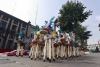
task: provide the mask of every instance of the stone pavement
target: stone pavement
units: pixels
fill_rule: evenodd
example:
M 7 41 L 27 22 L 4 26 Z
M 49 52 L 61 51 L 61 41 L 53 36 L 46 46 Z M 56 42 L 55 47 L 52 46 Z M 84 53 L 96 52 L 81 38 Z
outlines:
M 19 57 L 12 56 L 8 57 L 0 57 L 0 67 L 100 67 L 100 53 L 90 53 L 92 54 L 85 55 L 78 57 L 65 59 L 61 60 L 62 59 L 57 59 L 54 63 L 54 61 L 50 63 L 46 61 L 47 62 L 42 62 L 44 61 L 39 59 L 35 60 L 31 60 L 27 57 L 29 56 Z

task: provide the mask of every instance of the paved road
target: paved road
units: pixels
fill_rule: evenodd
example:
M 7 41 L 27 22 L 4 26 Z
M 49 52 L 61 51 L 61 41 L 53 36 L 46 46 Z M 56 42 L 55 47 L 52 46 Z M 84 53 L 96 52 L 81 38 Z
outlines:
M 19 57 L 14 57 L 16 56 L 8 57 L 0 57 L 0 67 L 100 67 L 100 53 L 92 53 L 90 54 L 81 56 L 81 57 L 72 58 L 64 59 L 63 60 L 59 59 L 54 62 L 48 63 L 50 62 L 44 62 L 41 60 L 37 59 L 35 62 L 35 60 L 31 60 L 27 57 L 29 56 Z

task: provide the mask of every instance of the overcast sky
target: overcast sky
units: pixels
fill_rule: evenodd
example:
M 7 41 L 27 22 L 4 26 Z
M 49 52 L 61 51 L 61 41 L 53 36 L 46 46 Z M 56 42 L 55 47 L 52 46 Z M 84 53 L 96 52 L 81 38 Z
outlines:
M 43 25 L 45 20 L 49 21 L 51 17 L 55 16 L 56 18 L 58 15 L 59 9 L 61 8 L 62 4 L 64 4 L 69 0 L 0 0 L 0 10 L 2 10 L 14 16 L 27 22 L 30 21 L 32 21 L 30 22 L 34 25 L 35 24 L 35 20 L 37 8 L 37 4 L 38 5 L 38 9 L 37 18 L 36 24 L 40 26 Z M 100 22 L 100 0 L 78 0 L 80 1 L 88 8 L 85 10 L 91 10 L 94 12 L 92 13 L 93 15 L 88 18 L 83 24 L 84 26 L 88 26 L 88 30 L 92 31 L 93 36 L 89 38 L 88 43 L 89 44 L 96 44 L 97 42 L 100 38 L 100 32 L 98 26 L 98 25 Z M 16 2 L 16 6 L 15 4 Z

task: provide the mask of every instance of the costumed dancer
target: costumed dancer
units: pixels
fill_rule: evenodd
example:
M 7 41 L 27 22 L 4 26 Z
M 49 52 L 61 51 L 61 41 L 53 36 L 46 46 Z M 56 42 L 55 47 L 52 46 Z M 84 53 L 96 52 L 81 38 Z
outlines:
M 29 57 L 30 58 L 32 54 L 34 49 L 33 50 L 33 46 L 32 43 L 33 45 L 32 40 L 35 38 L 33 37 L 30 42 L 29 45 L 30 46 Z
M 70 33 L 71 41 L 71 48 L 70 46 L 71 53 L 72 59 L 75 53 L 75 49 L 74 47 L 75 41 L 75 36 L 73 32 Z
M 74 42 L 73 49 L 73 56 L 76 56 L 76 52 L 75 41 L 75 33 L 73 33 L 73 38 L 74 36 L 73 40 Z
M 57 53 L 58 41 L 58 33 L 56 31 L 56 33 L 54 41 L 54 45 L 55 51 L 55 55 L 57 58 Z
M 35 59 L 36 57 L 36 47 L 37 43 L 36 45 L 37 41 L 37 34 L 36 36 L 37 31 L 41 30 L 40 29 L 38 25 L 36 25 L 35 28 L 32 29 L 33 33 L 31 33 L 31 37 L 33 37 L 32 41 L 31 42 L 31 47 L 30 51 L 29 56 L 31 55 L 31 60 L 33 60 L 33 56 Z M 34 56 L 35 54 L 35 57 Z
M 68 52 L 67 56 L 70 57 L 70 43 L 71 39 L 69 33 L 67 32 L 66 36 L 67 34 L 67 39 L 68 43 L 66 44 L 68 44 L 67 51 L 68 49 L 67 54 Z
M 51 62 L 51 58 L 52 54 L 51 55 L 52 51 L 51 47 L 52 45 L 52 40 L 51 39 L 52 37 L 50 33 L 52 32 L 49 32 L 49 45 L 48 43 L 49 47 L 49 62 Z
M 64 52 L 65 50 L 65 56 L 66 60 L 69 54 L 69 49 L 68 48 L 70 43 L 70 39 L 69 32 L 68 34 L 65 30 L 64 32 L 64 36 L 65 44 L 64 50 L 65 48 Z
M 34 33 L 31 33 L 31 37 L 29 39 L 28 44 L 29 48 L 30 52 L 29 50 L 29 56 L 28 54 L 29 58 L 30 58 L 32 54 L 33 49 L 32 46 L 32 41 L 34 38 Z
M 43 60 L 45 63 L 46 57 L 48 61 L 49 59 L 48 60 L 49 57 L 49 50 L 48 52 L 49 48 L 48 43 L 49 42 L 47 33 L 45 36 L 44 34 L 45 45 L 43 51 Z
M 80 43 L 79 44 L 80 41 L 78 36 L 78 40 L 76 42 L 76 55 L 78 58 L 79 54 L 79 49 L 80 45 L 79 47 Z
M 48 44 L 49 44 L 49 41 L 48 41 L 48 31 L 47 30 L 49 30 L 49 24 L 48 21 L 45 21 L 45 25 L 44 26 L 42 26 L 42 28 L 41 28 L 41 34 L 44 34 L 43 38 L 45 43 L 44 44 L 45 44 L 43 49 L 43 60 L 45 63 L 46 59 L 49 60 L 49 47 Z M 45 34 L 44 33 L 45 33 Z
M 60 45 L 62 44 L 61 39 L 62 35 L 61 37 L 61 30 L 58 30 L 59 34 L 58 37 L 57 48 L 57 58 L 59 58 L 61 54 L 60 49 L 61 46 Z
M 70 41 L 69 52 L 69 57 L 73 56 L 72 55 L 72 41 L 73 35 L 72 37 L 72 32 L 70 32 Z
M 17 43 L 17 49 L 16 56 L 17 58 L 20 54 L 20 43 L 18 39 L 18 37 L 15 42 Z
M 48 41 L 49 45 L 48 43 L 49 49 L 48 47 L 49 53 L 48 51 L 49 55 L 49 61 L 50 63 L 52 58 L 50 57 L 53 57 L 53 61 L 55 61 L 55 56 L 54 49 L 55 51 L 54 46 L 54 39 L 53 35 L 55 32 L 55 26 L 53 31 L 51 26 L 53 22 L 54 18 L 53 16 L 50 20 L 50 22 L 48 26 L 50 27 L 46 28 L 49 30 L 48 35 L 49 41 L 48 39 L 49 43 Z
M 33 53 L 33 49 L 34 51 L 33 47 L 33 43 L 32 42 L 34 41 L 32 41 L 34 38 L 34 32 L 31 32 L 31 38 L 29 43 L 28 44 L 30 48 L 29 51 L 30 49 L 29 54 L 29 58 L 31 58 Z
M 64 51 L 63 40 L 63 34 L 61 32 L 60 37 L 60 39 L 62 43 L 60 45 L 60 56 L 62 60 L 64 56 Z
M 25 44 L 24 42 L 25 40 L 24 31 L 20 31 L 22 32 L 18 33 L 19 36 L 18 37 L 16 40 L 18 45 L 17 44 L 17 49 L 16 56 L 19 56 L 21 54 L 22 57 L 23 55 L 23 48 Z
M 57 32 L 54 30 L 52 30 L 51 33 L 51 46 L 52 54 L 51 52 L 52 56 L 54 62 L 55 60 L 56 52 L 55 41 L 56 43 L 58 39 L 57 38 Z
M 54 39 L 53 35 L 54 35 L 52 31 L 50 31 L 48 37 L 48 46 L 49 48 L 48 49 L 49 53 L 48 51 L 49 55 L 49 61 L 50 63 L 53 57 L 53 61 L 55 61 L 55 52 L 54 43 Z
M 82 54 L 81 47 L 82 47 L 80 38 L 78 38 L 78 40 L 79 46 L 77 50 L 78 50 L 78 55 L 81 56 Z
M 36 35 L 36 43 L 35 56 L 35 61 L 37 57 L 40 58 L 40 46 L 38 42 L 39 42 L 40 36 L 40 31 L 38 31 Z
M 31 51 L 31 57 L 30 55 L 32 61 L 34 57 L 35 59 L 34 54 L 35 56 L 36 44 L 36 40 L 37 36 L 35 34 L 34 37 L 32 40 L 31 46 L 32 44 L 31 48 L 30 53 Z
M 42 58 L 40 58 L 42 55 L 42 49 L 44 45 L 43 46 L 44 42 L 43 35 L 39 33 L 41 32 L 39 31 L 37 32 L 38 38 L 37 40 L 38 44 L 38 56 L 40 60 Z

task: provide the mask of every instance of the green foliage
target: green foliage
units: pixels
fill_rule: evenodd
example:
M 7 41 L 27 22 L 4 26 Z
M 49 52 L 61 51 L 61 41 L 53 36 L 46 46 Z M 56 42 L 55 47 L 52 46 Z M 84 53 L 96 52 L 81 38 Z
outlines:
M 79 36 L 81 40 L 81 42 L 84 46 L 84 43 L 86 46 L 87 39 L 91 36 L 93 36 L 89 33 L 91 33 L 91 31 L 87 31 L 87 27 L 81 25 L 81 23 L 83 23 L 91 14 L 92 16 L 92 11 L 89 10 L 89 11 L 84 10 L 87 8 L 84 6 L 85 5 L 78 1 L 77 2 L 75 1 L 68 1 L 63 5 L 62 6 L 62 7 L 59 12 L 60 17 L 59 15 L 58 18 L 58 19 L 60 23 L 60 28 L 62 32 L 65 31 L 69 31 L 69 32 L 73 31 L 75 33 L 76 39 L 77 40 Z
M 62 31 L 66 30 L 73 31 L 75 27 L 76 28 L 78 24 L 78 23 L 82 23 L 83 22 L 91 15 L 92 11 L 88 10 L 90 11 L 85 11 L 86 6 L 85 8 L 84 6 L 81 2 L 77 1 L 77 3 L 74 1 L 68 1 L 66 4 L 62 5 L 62 9 L 61 7 L 59 14 L 61 15 L 58 17 L 60 24 L 60 28 Z
M 91 31 L 87 31 L 87 27 L 80 25 L 78 25 L 78 27 L 74 29 L 75 32 L 77 36 L 84 40 L 86 40 L 91 36 L 93 36 L 89 33 L 91 33 Z
M 81 37 L 82 39 L 86 40 L 90 37 L 88 36 L 93 36 L 89 33 L 91 33 L 91 31 L 86 31 L 85 33 L 84 31 Z
M 92 31 L 87 31 L 87 27 L 85 26 L 80 25 L 82 24 L 78 24 L 77 28 L 74 29 L 75 34 L 76 32 L 75 36 L 76 38 L 75 39 L 76 41 L 78 37 L 80 37 L 82 45 L 86 46 L 87 44 L 87 38 L 88 40 L 91 35 L 92 37 L 91 32 Z
M 97 26 L 100 27 L 100 24 Z
M 38 25 L 36 25 L 36 31 L 40 31 L 40 29 Z
M 53 22 L 55 17 L 53 16 L 50 20 L 49 25 L 50 23 L 50 27 L 51 26 Z

